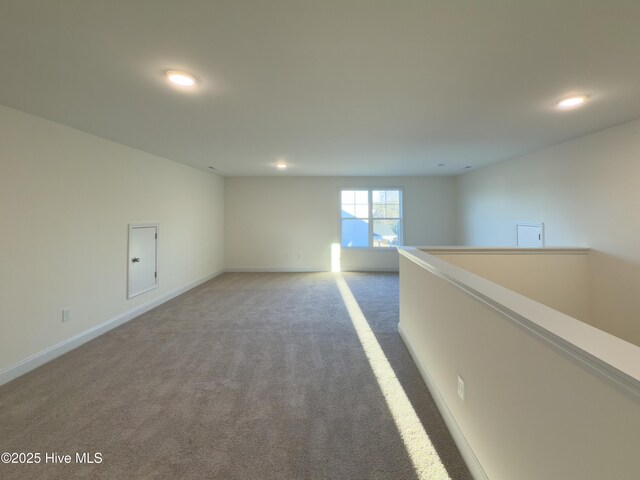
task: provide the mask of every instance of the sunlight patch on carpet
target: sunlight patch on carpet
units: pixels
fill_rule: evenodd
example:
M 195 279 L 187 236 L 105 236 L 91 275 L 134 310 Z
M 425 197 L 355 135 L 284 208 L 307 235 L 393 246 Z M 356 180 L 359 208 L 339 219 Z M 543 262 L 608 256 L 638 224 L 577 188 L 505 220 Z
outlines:
M 344 277 L 340 274 L 335 274 L 337 285 L 354 327 L 388 406 L 419 480 L 451 480 L 424 428 L 377 340 Z

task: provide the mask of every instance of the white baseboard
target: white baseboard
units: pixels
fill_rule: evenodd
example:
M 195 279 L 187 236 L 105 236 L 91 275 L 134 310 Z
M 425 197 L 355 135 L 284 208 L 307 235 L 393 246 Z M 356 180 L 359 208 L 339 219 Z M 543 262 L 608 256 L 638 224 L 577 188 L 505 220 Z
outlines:
M 225 269 L 226 272 L 243 273 L 287 273 L 310 272 L 325 272 L 329 271 L 325 268 L 319 267 L 230 267 Z
M 230 267 L 225 270 L 226 272 L 243 273 L 280 273 L 321 272 L 329 272 L 328 268 L 318 267 Z M 371 267 L 356 267 L 354 268 L 344 268 L 342 272 L 397 272 L 399 271 L 397 267 L 385 267 L 381 268 Z
M 383 273 L 398 273 L 399 271 L 398 267 L 354 267 L 352 268 L 343 268 L 342 271 L 345 272 L 353 272 L 374 273 L 378 272 Z
M 483 468 L 455 419 L 428 370 L 422 363 L 417 356 L 410 341 L 402 328 L 402 324 L 398 324 L 398 331 L 421 375 L 427 386 L 442 417 L 472 476 L 476 480 L 490 480 Z
M 0 371 L 0 386 L 48 362 L 107 332 L 188 291 L 212 279 L 225 272 L 225 270 L 221 270 L 212 274 L 171 291 L 161 296 L 142 304 L 115 317 L 58 343 L 5 368 Z

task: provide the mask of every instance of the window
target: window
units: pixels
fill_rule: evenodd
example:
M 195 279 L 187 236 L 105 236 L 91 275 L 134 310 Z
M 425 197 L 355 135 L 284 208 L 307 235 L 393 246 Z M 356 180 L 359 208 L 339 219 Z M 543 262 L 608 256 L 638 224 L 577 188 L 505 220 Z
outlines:
M 402 191 L 398 189 L 342 189 L 341 194 L 341 219 L 342 247 L 363 247 L 386 248 L 402 245 Z

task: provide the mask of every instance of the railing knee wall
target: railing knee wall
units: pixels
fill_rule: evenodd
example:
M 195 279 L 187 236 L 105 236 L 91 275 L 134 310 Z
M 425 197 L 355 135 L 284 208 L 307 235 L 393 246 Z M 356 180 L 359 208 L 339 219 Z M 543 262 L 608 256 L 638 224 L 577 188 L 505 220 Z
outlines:
M 563 314 L 415 249 L 400 250 L 400 332 L 432 393 L 474 477 L 501 480 L 636 478 L 640 469 L 640 458 L 637 454 L 640 436 L 640 349 Z M 458 398 L 457 375 L 465 381 L 465 401 Z

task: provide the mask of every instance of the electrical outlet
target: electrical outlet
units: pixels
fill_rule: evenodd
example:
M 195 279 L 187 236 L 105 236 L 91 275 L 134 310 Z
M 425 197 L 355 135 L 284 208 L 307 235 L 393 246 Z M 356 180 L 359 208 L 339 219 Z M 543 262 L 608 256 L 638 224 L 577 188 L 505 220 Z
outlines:
M 458 375 L 457 380 L 457 391 L 458 395 L 463 402 L 465 401 L 465 385 L 464 381 L 460 375 Z
M 71 320 L 71 308 L 64 308 L 62 311 L 62 324 Z

